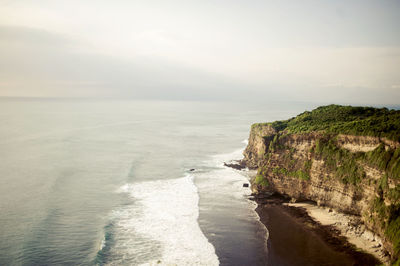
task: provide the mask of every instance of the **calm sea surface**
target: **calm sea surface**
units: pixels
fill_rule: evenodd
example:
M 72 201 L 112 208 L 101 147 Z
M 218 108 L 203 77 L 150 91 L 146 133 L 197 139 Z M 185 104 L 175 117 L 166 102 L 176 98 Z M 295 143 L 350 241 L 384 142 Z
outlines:
M 254 204 L 246 199 L 250 191 L 242 186 L 247 177 L 243 174 L 223 166 L 223 162 L 240 158 L 252 123 L 289 118 L 311 106 L 300 104 L 276 104 L 254 105 L 239 103 L 205 102 L 105 101 L 99 100 L 1 99 L 0 104 L 0 265 L 88 265 L 155 264 L 252 265 L 265 264 L 265 229 L 258 221 Z

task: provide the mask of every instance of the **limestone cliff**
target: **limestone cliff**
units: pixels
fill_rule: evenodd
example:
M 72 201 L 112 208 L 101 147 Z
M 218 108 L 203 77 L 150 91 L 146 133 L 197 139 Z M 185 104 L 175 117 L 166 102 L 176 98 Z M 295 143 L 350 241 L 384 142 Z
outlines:
M 249 144 L 246 148 L 244 153 L 246 164 L 249 168 L 258 168 L 258 163 L 262 162 L 266 150 L 270 142 L 273 138 L 277 132 L 271 125 L 254 124 L 251 128 L 249 139 Z M 272 137 L 272 139 L 269 138 Z
M 384 246 L 391 255 L 394 262 L 398 259 L 400 251 L 400 143 L 397 138 L 399 133 L 397 125 L 400 121 L 391 121 L 390 114 L 399 117 L 399 111 L 393 111 L 369 108 L 359 110 L 354 114 L 354 107 L 332 106 L 318 108 L 312 112 L 307 112 L 286 121 L 279 121 L 272 123 L 256 124 L 252 126 L 248 145 L 244 153 L 244 161 L 249 167 L 258 168 L 258 173 L 253 183 L 253 187 L 257 190 L 273 190 L 299 200 L 311 200 L 323 205 L 331 207 L 343 212 L 358 215 L 365 225 L 383 239 Z M 386 115 L 385 122 L 394 124 L 391 129 L 380 133 L 371 121 L 379 120 L 381 115 Z M 368 128 L 362 131 L 349 127 Z M 350 112 L 354 117 L 349 118 L 346 112 Z M 364 124 L 372 126 L 364 127 Z M 368 111 L 368 115 L 363 114 Z

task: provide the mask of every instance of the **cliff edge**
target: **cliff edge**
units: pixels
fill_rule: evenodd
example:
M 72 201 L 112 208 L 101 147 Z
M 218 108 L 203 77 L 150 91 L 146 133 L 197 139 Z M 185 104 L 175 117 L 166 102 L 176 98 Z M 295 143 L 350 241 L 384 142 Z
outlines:
M 357 107 L 332 105 L 317 108 L 310 112 L 305 112 L 288 120 L 256 124 L 252 125 L 248 145 L 244 152 L 244 163 L 250 168 L 257 168 L 258 172 L 253 182 L 253 187 L 256 191 L 271 190 L 298 200 L 311 200 L 316 202 L 320 205 L 328 206 L 342 212 L 360 216 L 360 220 L 370 230 L 382 239 L 382 244 L 390 255 L 393 263 L 399 266 L 400 246 L 400 111 L 367 107 Z

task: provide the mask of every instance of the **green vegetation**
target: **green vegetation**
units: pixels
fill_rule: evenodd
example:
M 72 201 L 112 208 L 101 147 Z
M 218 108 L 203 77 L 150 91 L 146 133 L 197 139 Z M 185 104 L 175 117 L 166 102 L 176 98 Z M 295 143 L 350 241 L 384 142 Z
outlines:
M 317 170 L 321 165 L 328 175 L 321 175 L 325 178 L 330 176 L 347 185 L 354 193 L 353 198 L 362 195 L 362 187 L 369 186 L 376 194 L 376 198 L 371 204 L 366 218 L 372 228 L 376 228 L 393 244 L 394 256 L 395 260 L 393 265 L 400 265 L 400 203 L 400 148 L 389 146 L 386 140 L 380 140 L 381 144 L 369 152 L 352 152 L 341 147 L 338 142 L 338 134 L 380 137 L 400 142 L 400 111 L 390 110 L 385 108 L 357 107 L 332 105 L 317 108 L 310 112 L 305 112 L 291 119 L 263 124 L 255 124 L 254 127 L 261 127 L 267 125 L 271 126 L 278 132 L 264 137 L 265 143 L 270 144 L 264 155 L 265 160 L 254 182 L 267 188 L 268 184 L 267 176 L 272 174 L 276 176 L 297 178 L 301 180 L 310 180 L 311 169 L 314 161 Z M 308 146 L 306 152 L 301 145 L 306 142 Z M 319 134 L 302 134 L 317 131 Z M 375 174 L 376 170 L 379 170 L 378 176 L 370 177 Z M 295 137 L 291 134 L 300 134 Z M 296 146 L 299 141 L 300 147 Z M 366 169 L 369 173 L 367 178 Z
M 285 168 L 281 167 L 276 167 L 272 169 L 272 172 L 277 175 L 282 175 L 287 176 L 289 175 L 289 171 Z
M 400 178 L 400 148 L 396 149 L 397 150 L 391 149 L 386 150 L 383 144 L 379 145 L 376 149 L 366 153 L 353 153 L 345 149 L 339 148 L 335 143 L 334 135 L 317 140 L 313 151 L 317 158 L 324 160 L 326 166 L 335 173 L 335 176 L 341 179 L 345 183 L 349 183 L 354 185 L 360 182 L 365 176 L 365 172 L 361 164 L 367 164 L 386 172 L 386 187 L 387 185 L 387 178 Z
M 309 180 L 310 178 L 309 174 L 305 171 L 301 170 L 290 171 L 285 168 L 281 167 L 276 167 L 272 169 L 272 172 L 277 175 L 282 175 L 286 176 L 293 177 L 304 180 Z
M 372 165 L 386 172 L 390 178 L 400 178 L 400 148 L 395 149 L 390 149 L 386 150 L 384 145 L 382 143 L 374 150 L 366 153 L 366 157 L 368 162 Z
M 373 212 L 377 214 L 377 216 L 379 219 L 380 225 L 381 227 L 385 227 L 385 223 L 384 218 L 387 217 L 387 209 L 385 204 L 382 198 L 378 197 L 374 200 L 372 207 L 373 207 Z
M 373 204 L 373 211 L 377 217 L 376 222 L 379 223 L 380 227 L 384 229 L 384 233 L 387 238 L 391 241 L 393 245 L 394 255 L 396 257 L 400 256 L 400 204 L 392 204 L 387 207 L 382 199 L 377 197 Z
M 370 107 L 357 107 L 332 105 L 317 108 L 311 112 L 307 111 L 291 119 L 282 121 L 276 121 L 272 123 L 268 123 L 280 133 L 268 137 L 269 145 L 268 152 L 274 152 L 288 148 L 282 144 L 287 134 L 294 133 L 303 133 L 313 131 L 325 131 L 325 136 L 317 141 L 312 153 L 318 158 L 324 160 L 325 164 L 334 174 L 339 179 L 346 184 L 351 184 L 355 185 L 365 178 L 365 172 L 362 166 L 365 163 L 378 168 L 386 172 L 389 178 L 400 178 L 400 148 L 386 150 L 383 144 L 373 151 L 366 153 L 352 153 L 337 146 L 335 136 L 340 133 L 342 134 L 363 135 L 386 137 L 393 140 L 400 141 L 400 111 L 390 110 L 383 108 L 379 109 Z M 290 156 L 290 161 L 285 157 L 285 163 L 289 168 L 293 168 L 294 162 Z M 290 171 L 292 176 L 300 176 L 305 179 L 306 175 L 294 174 L 295 171 Z M 304 172 L 309 174 L 310 166 L 304 165 Z M 259 127 L 264 124 L 255 124 L 254 127 Z M 289 156 L 292 152 L 293 151 L 289 151 Z
M 340 179 L 343 183 L 347 184 L 351 184 L 355 185 L 365 178 L 366 175 L 364 169 L 358 161 L 363 159 L 363 153 L 352 153 L 349 151 L 338 147 L 335 143 L 335 139 L 332 135 L 331 137 L 327 136 L 327 137 L 316 140 L 316 145 L 314 151 L 316 158 L 324 160 L 325 164 L 329 170 L 333 172 L 336 178 Z
M 393 204 L 397 204 L 400 205 L 400 185 L 397 185 L 397 186 L 388 190 L 388 197 L 391 202 L 393 202 Z
M 295 177 L 299 179 L 305 180 L 309 180 L 310 178 L 309 174 L 306 172 L 302 170 L 295 170 L 297 171 L 293 171 L 289 172 L 289 176 Z
M 307 111 L 291 119 L 280 121 L 276 121 L 272 123 L 268 123 L 278 131 L 286 130 L 290 133 L 297 133 L 315 131 L 324 131 L 330 133 L 335 133 L 371 136 L 385 137 L 396 141 L 400 141 L 400 111 L 394 110 L 389 110 L 386 108 L 358 107 L 334 105 L 329 105 L 316 108 L 312 111 Z M 263 124 L 257 124 L 253 126 L 262 125 Z
M 263 177 L 265 176 L 258 174 L 255 179 L 255 183 L 258 185 L 260 185 L 264 188 L 268 187 L 269 185 L 269 183 L 267 179 Z
M 282 136 L 280 136 L 277 134 L 273 137 L 272 141 L 270 141 L 268 150 L 272 152 L 276 151 L 277 150 L 283 149 L 285 148 L 280 142 L 280 138 L 282 138 Z
M 394 254 L 396 257 L 400 255 L 400 218 L 399 214 L 397 214 L 397 218 L 391 221 L 390 222 L 385 232 L 385 234 L 388 238 L 393 244 Z
M 380 180 L 379 185 L 379 187 L 382 191 L 387 190 L 388 186 L 388 177 L 386 173 Z
M 308 172 L 309 173 L 311 169 L 312 163 L 312 161 L 310 160 L 308 160 L 304 162 L 304 168 L 305 172 Z

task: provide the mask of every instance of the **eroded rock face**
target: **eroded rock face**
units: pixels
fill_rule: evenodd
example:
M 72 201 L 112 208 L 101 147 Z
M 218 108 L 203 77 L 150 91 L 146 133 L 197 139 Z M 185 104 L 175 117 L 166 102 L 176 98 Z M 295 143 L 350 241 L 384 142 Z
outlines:
M 339 146 L 352 152 L 366 152 L 371 151 L 378 147 L 381 142 L 379 138 L 378 137 L 364 136 L 356 136 L 339 134 L 337 138 L 337 142 Z
M 355 136 L 351 135 L 339 134 L 337 137 L 337 142 L 339 146 L 348 150 L 352 152 L 366 152 L 371 151 L 378 147 L 382 143 L 389 149 L 395 149 L 400 147 L 400 143 L 386 138 L 382 138 L 370 136 Z
M 257 168 L 259 163 L 261 162 L 265 154 L 268 147 L 269 143 L 273 138 L 277 132 L 274 128 L 269 125 L 255 124 L 251 128 L 248 145 L 245 150 L 244 155 L 244 161 L 248 168 Z
M 360 215 L 369 208 L 368 202 L 372 200 L 375 195 L 374 190 L 369 189 L 368 184 L 362 184 L 357 188 L 349 184 L 345 184 L 336 179 L 327 167 L 324 161 L 313 158 L 312 150 L 315 145 L 316 140 L 321 137 L 321 134 L 315 133 L 295 135 L 287 136 L 281 145 L 285 145 L 286 150 L 291 150 L 290 156 L 294 162 L 293 171 L 300 169 L 305 162 L 310 161 L 309 179 L 305 180 L 295 177 L 284 175 L 276 174 L 272 172 L 266 174 L 272 188 L 278 192 L 300 200 L 312 200 L 317 202 L 322 205 L 333 207 L 343 212 Z M 290 167 L 283 157 L 287 156 L 287 154 L 276 151 L 271 153 L 270 158 L 269 170 L 272 167 L 289 169 Z M 378 170 L 373 169 L 381 176 L 384 174 Z
M 364 175 L 352 183 L 338 177 L 336 170 L 342 166 L 343 162 L 338 163 L 334 157 L 319 156 L 316 151 L 319 141 L 323 138 L 334 143 L 338 148 L 344 149 L 352 153 L 363 153 L 371 151 L 384 144 L 386 149 L 392 149 L 400 146 L 397 142 L 384 140 L 373 137 L 342 135 L 331 136 L 331 140 L 324 133 L 316 132 L 297 134 L 288 134 L 284 132 L 278 132 L 267 124 L 257 124 L 251 128 L 248 146 L 244 152 L 244 162 L 250 167 L 258 167 L 258 174 L 263 176 L 268 182 L 268 188 L 253 184 L 259 191 L 272 190 L 288 196 L 297 200 L 310 200 L 346 213 L 360 216 L 361 221 L 371 230 L 382 238 L 384 246 L 390 253 L 393 249 L 392 243 L 385 237 L 385 233 L 377 216 L 374 204 L 375 199 L 382 199 L 387 207 L 394 203 L 382 190 L 381 180 L 386 173 L 376 167 L 356 161 Z M 400 179 L 389 179 L 386 185 L 388 189 L 398 187 Z

